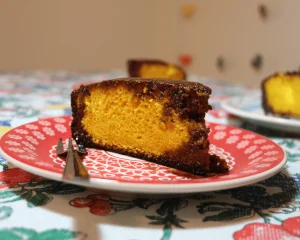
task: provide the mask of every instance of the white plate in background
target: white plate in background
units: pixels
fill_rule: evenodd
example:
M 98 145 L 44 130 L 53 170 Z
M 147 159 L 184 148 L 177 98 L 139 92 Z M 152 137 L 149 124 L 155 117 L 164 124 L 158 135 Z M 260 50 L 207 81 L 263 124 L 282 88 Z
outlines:
M 300 134 L 300 120 L 294 118 L 288 119 L 269 115 L 265 115 L 263 108 L 262 109 L 261 94 L 259 90 L 255 91 L 246 94 L 242 96 L 231 97 L 222 101 L 221 106 L 222 108 L 231 114 L 239 117 L 255 124 L 263 126 L 267 128 L 275 129 L 292 132 L 296 133 L 298 131 Z

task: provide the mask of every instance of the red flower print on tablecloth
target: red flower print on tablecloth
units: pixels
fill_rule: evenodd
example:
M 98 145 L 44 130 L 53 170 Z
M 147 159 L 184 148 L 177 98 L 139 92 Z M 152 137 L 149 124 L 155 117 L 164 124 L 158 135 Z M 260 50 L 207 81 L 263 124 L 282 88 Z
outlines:
M 299 237 L 300 239 L 300 217 L 292 217 L 294 218 L 290 218 L 284 221 L 282 225 L 283 229 L 287 231 L 295 236 Z
M 115 199 L 114 199 L 108 195 L 104 194 L 91 194 L 84 198 L 76 198 L 70 201 L 70 205 L 78 208 L 82 208 L 89 207 L 92 214 L 103 216 L 110 215 L 115 213 L 119 211 L 129 209 L 135 206 L 135 204 L 131 201 L 126 201 Z
M 31 208 L 45 205 L 53 200 L 53 195 L 63 195 L 81 192 L 85 191 L 85 189 L 79 186 L 64 183 L 46 179 L 32 174 L 22 170 L 18 168 L 13 168 L 9 169 L 7 165 L 0 163 L 3 169 L 0 173 L 0 204 L 5 203 L 14 202 L 23 200 L 27 201 L 27 206 Z
M 255 223 L 247 224 L 242 230 L 235 232 L 233 236 L 235 240 L 255 240 L 259 239 L 268 240 L 280 239 L 299 240 L 300 238 L 300 217 L 294 217 L 290 218 L 286 219 L 288 220 L 283 221 L 282 225 L 271 224 L 267 223 Z
M 13 168 L 0 172 L 0 189 L 4 189 L 9 187 L 13 187 L 17 185 L 17 184 L 26 183 L 30 181 L 32 181 L 36 182 L 42 179 L 41 177 L 33 175 L 33 174 L 26 172 L 18 168 Z
M 111 214 L 115 212 L 112 205 L 109 200 L 110 200 L 110 196 L 109 196 L 105 194 L 94 194 L 90 195 L 85 198 L 76 198 L 70 201 L 70 205 L 79 208 L 89 207 L 92 214 L 104 216 Z

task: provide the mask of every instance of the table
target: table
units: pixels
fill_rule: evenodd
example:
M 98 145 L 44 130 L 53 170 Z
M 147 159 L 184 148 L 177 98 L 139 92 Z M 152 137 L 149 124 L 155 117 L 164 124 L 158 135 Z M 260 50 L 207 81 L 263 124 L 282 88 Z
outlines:
M 0 239 L 6 240 L 15 239 L 99 239 L 103 240 L 116 239 L 128 240 L 207 239 L 300 239 L 300 137 L 296 135 L 291 136 L 287 133 L 265 129 L 242 121 L 229 115 L 220 109 L 219 100 L 229 96 L 241 94 L 248 90 L 238 85 L 191 75 L 190 79 L 202 82 L 210 86 L 214 90 L 211 102 L 214 108 L 207 116 L 207 120 L 225 124 L 232 124 L 268 136 L 284 148 L 288 157 L 288 162 L 284 170 L 271 178 L 256 184 L 235 189 L 172 197 L 143 196 L 100 191 L 62 183 L 35 176 L 13 166 L 0 157 Z M 1 72 L 0 77 L 0 136 L 11 128 L 46 117 L 70 115 L 70 91 L 81 83 L 127 75 L 121 71 L 80 73 L 59 71 L 35 71 L 33 72 Z

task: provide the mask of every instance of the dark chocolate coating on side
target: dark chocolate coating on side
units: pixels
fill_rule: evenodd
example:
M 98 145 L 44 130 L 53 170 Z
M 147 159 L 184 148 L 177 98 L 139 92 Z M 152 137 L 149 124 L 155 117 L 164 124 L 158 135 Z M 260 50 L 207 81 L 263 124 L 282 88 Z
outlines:
M 155 59 L 152 60 L 148 59 L 131 59 L 127 61 L 127 66 L 128 76 L 131 77 L 141 77 L 140 74 L 140 69 L 142 65 L 146 64 L 153 65 L 151 64 L 156 64 L 165 66 L 170 65 L 166 62 L 161 60 Z M 173 64 L 169 64 L 179 69 L 182 72 L 183 76 L 182 80 L 186 80 L 187 78 L 187 74 L 183 68 L 178 65 Z

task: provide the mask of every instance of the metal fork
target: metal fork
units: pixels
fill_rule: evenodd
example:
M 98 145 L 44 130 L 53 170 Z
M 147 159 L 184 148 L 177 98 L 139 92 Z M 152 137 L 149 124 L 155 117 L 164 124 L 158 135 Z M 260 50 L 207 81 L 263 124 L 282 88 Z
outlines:
M 66 155 L 66 164 L 64 169 L 63 178 L 64 179 L 68 179 L 68 180 L 76 178 L 80 178 L 85 180 L 89 178 L 89 177 L 88 173 L 81 160 L 79 155 L 83 155 L 87 154 L 87 152 L 83 145 L 78 145 L 78 147 L 75 151 L 73 144 L 72 143 L 72 138 L 68 138 L 68 145 L 67 152 L 64 148 L 63 143 L 61 138 L 60 138 L 57 145 L 56 150 L 57 155 L 61 157 L 65 157 Z

